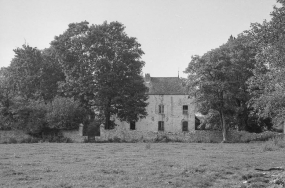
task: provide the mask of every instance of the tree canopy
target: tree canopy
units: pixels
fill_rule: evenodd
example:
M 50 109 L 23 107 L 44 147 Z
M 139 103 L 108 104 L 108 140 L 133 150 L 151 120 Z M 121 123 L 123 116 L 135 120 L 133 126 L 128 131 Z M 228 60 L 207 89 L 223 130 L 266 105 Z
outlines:
M 248 44 L 248 38 L 242 34 L 236 39 L 231 37 L 226 44 L 219 47 L 208 52 L 202 56 L 193 56 L 191 61 L 185 71 L 188 75 L 188 84 L 189 88 L 192 88 L 191 93 L 195 97 L 195 101 L 198 111 L 203 114 L 207 114 L 213 112 L 218 112 L 223 133 L 223 141 L 226 141 L 226 133 L 227 127 L 226 116 L 230 115 L 244 121 L 234 122 L 240 126 L 246 126 L 248 117 L 248 110 L 245 103 L 249 100 L 246 83 L 247 79 L 253 75 L 251 71 L 254 68 L 255 62 L 254 58 L 255 54 L 254 48 Z
M 265 117 L 272 118 L 274 123 L 277 124 L 284 123 L 285 107 L 285 86 L 284 78 L 285 74 L 285 1 L 283 0 L 276 0 L 282 5 L 279 7 L 275 6 L 273 12 L 271 13 L 272 19 L 269 21 L 265 21 L 261 24 L 255 23 L 251 25 L 251 29 L 247 31 L 248 35 L 250 36 L 252 41 L 256 46 L 258 50 L 256 55 L 257 65 L 253 71 L 254 75 L 248 82 L 250 87 L 250 91 L 253 96 L 251 100 L 251 104 L 258 113 L 259 117 Z
M 68 96 L 74 96 L 89 108 L 94 108 L 95 110 L 104 114 L 105 126 L 108 130 L 110 127 L 110 115 L 116 115 L 120 119 L 128 122 L 137 120 L 144 117 L 146 114 L 145 108 L 147 104 L 146 102 L 147 98 L 146 93 L 147 89 L 143 83 L 143 79 L 141 73 L 144 63 L 141 59 L 143 52 L 140 47 L 140 45 L 134 37 L 129 37 L 124 31 L 125 27 L 120 22 L 113 22 L 109 23 L 105 22 L 101 25 L 90 25 L 86 22 L 75 23 L 69 24 L 68 28 L 63 34 L 56 37 L 51 43 L 52 47 L 56 50 L 56 54 L 62 67 L 66 78 L 65 82 L 61 82 L 61 90 Z

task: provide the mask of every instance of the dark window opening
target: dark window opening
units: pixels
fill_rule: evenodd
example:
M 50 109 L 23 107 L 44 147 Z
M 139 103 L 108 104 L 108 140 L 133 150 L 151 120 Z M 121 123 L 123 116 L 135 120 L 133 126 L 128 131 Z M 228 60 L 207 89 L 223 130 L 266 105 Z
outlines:
M 164 105 L 159 105 L 159 114 L 163 114 L 164 112 Z
M 164 131 L 164 121 L 158 121 L 158 131 Z
M 182 131 L 188 131 L 188 122 L 186 121 L 185 120 L 182 124 Z
M 206 124 L 201 122 L 201 121 L 196 115 L 195 118 L 195 130 L 205 130 Z
M 188 115 L 188 105 L 183 105 L 183 114 Z
M 136 126 L 135 121 L 131 121 L 130 124 L 130 130 L 136 130 Z

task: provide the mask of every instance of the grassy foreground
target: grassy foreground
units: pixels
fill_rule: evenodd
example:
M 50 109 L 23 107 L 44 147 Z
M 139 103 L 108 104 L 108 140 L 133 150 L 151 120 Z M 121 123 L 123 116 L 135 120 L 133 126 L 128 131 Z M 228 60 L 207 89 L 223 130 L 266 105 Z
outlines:
M 262 143 L 242 144 L 200 144 L 178 143 L 118 143 L 92 144 L 64 143 L 60 144 L 56 143 L 40 143 L 36 144 L 16 144 L 0 145 L 0 187 L 41 187 L 45 188 L 60 187 L 64 188 L 83 187 L 128 187 L 132 188 L 139 187 L 248 187 L 245 181 L 249 182 L 250 178 L 255 176 L 259 178 L 264 177 L 259 181 L 255 182 L 258 187 L 268 186 L 269 183 L 265 176 L 272 176 L 276 172 L 258 172 L 255 168 L 268 169 L 266 168 L 285 166 L 285 149 L 270 151 L 264 150 Z

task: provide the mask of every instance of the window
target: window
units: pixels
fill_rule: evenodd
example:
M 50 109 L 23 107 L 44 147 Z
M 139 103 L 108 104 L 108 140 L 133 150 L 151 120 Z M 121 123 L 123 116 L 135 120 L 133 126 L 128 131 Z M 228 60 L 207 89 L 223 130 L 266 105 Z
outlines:
M 188 115 L 188 105 L 183 105 L 183 114 Z
M 186 121 L 185 120 L 182 124 L 182 131 L 188 131 L 188 122 Z
M 164 131 L 164 121 L 158 121 L 158 131 Z
M 164 112 L 164 105 L 159 105 L 159 114 L 163 114 Z
M 131 121 L 130 124 L 130 130 L 135 130 L 136 129 L 135 125 L 135 121 Z

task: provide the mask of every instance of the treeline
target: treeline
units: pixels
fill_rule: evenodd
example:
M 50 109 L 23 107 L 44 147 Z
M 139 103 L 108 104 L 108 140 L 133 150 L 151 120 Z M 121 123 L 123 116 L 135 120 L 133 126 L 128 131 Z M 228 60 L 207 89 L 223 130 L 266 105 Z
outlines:
M 147 90 L 143 83 L 143 78 L 141 74 L 144 63 L 141 59 L 143 52 L 136 38 L 130 37 L 124 32 L 125 27 L 121 23 L 115 22 L 108 23 L 106 22 L 100 25 L 90 25 L 85 21 L 80 23 L 75 23 L 69 24 L 68 29 L 60 35 L 55 37 L 51 42 L 49 48 L 42 50 L 30 46 L 25 44 L 20 48 L 14 49 L 15 55 L 9 66 L 0 70 L 0 129 L 20 129 L 32 134 L 37 134 L 42 132 L 47 129 L 72 129 L 78 127 L 79 123 L 89 124 L 91 122 L 104 123 L 106 129 L 112 128 L 113 124 L 110 120 L 111 115 L 115 115 L 120 119 L 128 122 L 135 121 L 143 117 L 147 114 L 145 110 L 147 97 L 145 94 Z
M 219 47 L 208 52 L 201 56 L 196 55 L 192 57 L 191 61 L 185 71 L 188 75 L 188 85 L 190 90 L 190 94 L 194 96 L 198 111 L 205 116 L 204 125 L 210 125 L 223 130 L 224 141 L 226 141 L 226 133 L 229 128 L 234 128 L 254 132 L 260 132 L 264 130 L 270 130 L 274 129 L 274 125 L 283 125 L 285 117 L 285 13 L 285 0 L 277 0 L 280 6 L 275 6 L 271 14 L 271 20 L 252 24 L 249 30 L 243 32 L 236 37 L 231 36 L 226 43 Z

